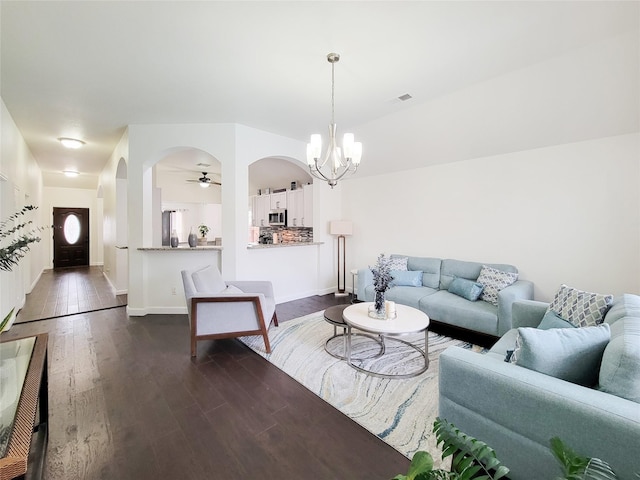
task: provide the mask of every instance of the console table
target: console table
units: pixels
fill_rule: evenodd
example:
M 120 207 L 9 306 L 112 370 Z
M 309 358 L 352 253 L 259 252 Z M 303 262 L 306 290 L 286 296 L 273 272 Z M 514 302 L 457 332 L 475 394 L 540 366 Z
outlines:
M 13 340 L 0 343 L 0 379 L 2 386 L 0 393 L 0 480 L 7 480 L 26 475 L 29 462 L 29 454 L 34 433 L 41 437 L 43 451 L 46 445 L 48 415 L 47 334 Z M 34 452 L 34 456 L 42 458 L 42 452 Z M 39 421 L 35 424 L 37 415 Z

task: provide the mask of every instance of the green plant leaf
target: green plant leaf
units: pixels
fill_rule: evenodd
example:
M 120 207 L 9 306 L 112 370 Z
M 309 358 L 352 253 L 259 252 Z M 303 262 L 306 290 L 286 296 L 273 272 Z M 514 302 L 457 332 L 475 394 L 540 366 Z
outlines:
M 0 324 L 0 332 L 2 332 L 9 321 L 15 309 L 15 307 L 11 309 L 11 310 L 4 318 Z
M 416 479 L 419 474 L 426 472 L 430 472 L 433 468 L 433 458 L 428 452 L 424 451 L 419 451 L 414 454 L 406 477 L 407 480 L 411 480 Z
M 493 478 L 491 471 L 494 469 L 501 472 L 509 472 L 508 468 L 501 465 L 493 449 L 483 442 L 463 433 L 452 424 L 438 417 L 434 423 L 433 432 L 435 433 L 438 447 L 442 444 L 442 459 L 452 455 L 452 470 L 459 473 L 461 478 Z M 476 477 L 481 471 L 484 475 L 481 477 Z M 504 478 L 505 473 L 500 474 Z M 499 470 L 501 466 L 503 470 Z

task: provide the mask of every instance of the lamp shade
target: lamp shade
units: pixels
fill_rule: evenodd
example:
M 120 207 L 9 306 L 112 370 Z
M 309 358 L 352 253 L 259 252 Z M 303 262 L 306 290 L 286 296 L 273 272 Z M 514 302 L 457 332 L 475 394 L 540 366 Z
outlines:
M 347 220 L 340 220 L 336 221 L 330 221 L 330 234 L 335 235 L 352 235 L 352 222 Z

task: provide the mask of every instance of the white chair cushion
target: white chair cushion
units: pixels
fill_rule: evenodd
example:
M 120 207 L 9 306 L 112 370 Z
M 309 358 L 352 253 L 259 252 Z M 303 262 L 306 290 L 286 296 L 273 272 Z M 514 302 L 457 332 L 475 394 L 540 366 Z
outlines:
M 192 277 L 196 290 L 200 293 L 219 293 L 225 290 L 227 286 L 217 268 L 213 266 L 208 266 L 193 273 Z

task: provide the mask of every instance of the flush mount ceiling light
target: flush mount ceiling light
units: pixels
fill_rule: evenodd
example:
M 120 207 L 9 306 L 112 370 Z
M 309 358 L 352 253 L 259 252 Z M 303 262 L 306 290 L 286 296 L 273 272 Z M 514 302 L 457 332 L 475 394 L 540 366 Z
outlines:
M 70 177 L 77 177 L 79 174 L 79 172 L 74 170 L 64 170 L 63 172 L 65 176 Z
M 340 55 L 336 53 L 328 53 L 327 60 L 331 63 L 332 73 L 331 108 L 331 122 L 329 126 L 329 138 L 327 151 L 322 156 L 322 139 L 320 134 L 311 134 L 311 140 L 307 147 L 307 160 L 310 172 L 315 177 L 327 181 L 332 189 L 338 181 L 348 173 L 355 173 L 360 163 L 362 152 L 362 144 L 354 141 L 354 135 L 350 133 L 345 133 L 341 149 L 337 146 L 335 117 L 334 94 L 335 90 L 334 71 L 335 64 L 339 61 Z
M 67 148 L 77 149 L 81 147 L 85 144 L 85 142 L 80 140 L 66 137 L 57 138 L 62 144 L 64 146 Z

